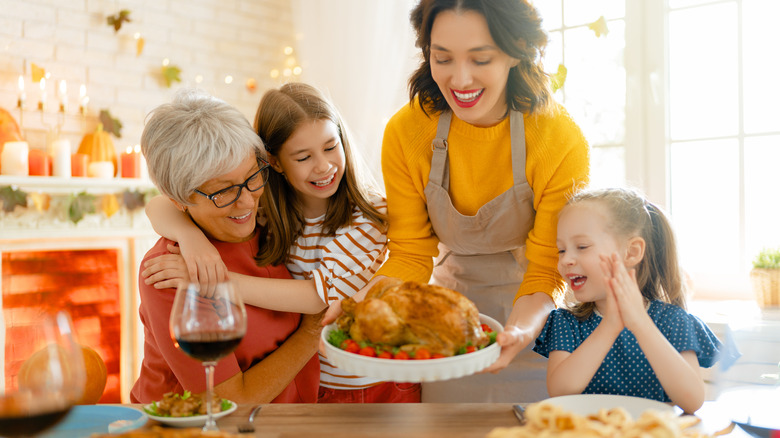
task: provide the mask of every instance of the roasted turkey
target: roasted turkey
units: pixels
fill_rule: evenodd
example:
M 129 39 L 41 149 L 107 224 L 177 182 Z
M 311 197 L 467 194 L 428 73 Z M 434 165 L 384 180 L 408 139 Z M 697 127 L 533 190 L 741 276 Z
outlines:
M 409 281 L 405 282 L 395 278 L 386 278 L 377 282 L 369 291 L 363 301 L 357 302 L 351 298 L 342 300 L 342 309 L 344 313 L 337 321 L 338 327 L 349 334 L 352 339 L 358 342 L 365 341 L 399 347 L 403 350 L 411 352 L 424 347 L 432 354 L 439 353 L 446 356 L 453 356 L 460 348 L 470 345 L 481 347 L 489 344 L 489 337 L 481 330 L 478 310 L 474 303 L 456 291 L 435 285 L 423 284 Z

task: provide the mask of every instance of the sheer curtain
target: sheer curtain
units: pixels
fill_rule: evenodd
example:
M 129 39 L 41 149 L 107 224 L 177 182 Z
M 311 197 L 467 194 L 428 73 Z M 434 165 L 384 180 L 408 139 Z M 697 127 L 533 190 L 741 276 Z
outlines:
M 407 79 L 418 63 L 418 51 L 414 45 L 414 37 L 409 20 L 409 13 L 416 1 L 410 0 L 292 0 L 293 23 L 295 27 L 297 58 L 302 69 L 300 80 L 320 88 L 334 101 L 349 128 L 354 143 L 353 147 L 365 163 L 376 181 L 381 185 L 380 156 L 382 136 L 386 122 L 400 107 L 408 102 Z

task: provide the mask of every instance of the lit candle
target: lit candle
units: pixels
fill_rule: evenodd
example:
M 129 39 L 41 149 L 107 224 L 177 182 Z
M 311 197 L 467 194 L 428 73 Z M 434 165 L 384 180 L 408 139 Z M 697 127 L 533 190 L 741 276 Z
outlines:
M 29 157 L 29 151 L 27 142 L 21 141 L 14 142 L 5 142 L 0 159 L 0 171 L 3 175 L 20 176 L 27 176 L 29 172 L 29 167 L 28 163 Z
M 45 151 L 38 149 L 30 149 L 28 153 L 28 167 L 30 176 L 50 176 L 50 157 Z
M 18 97 L 18 107 L 23 109 L 25 105 L 26 96 L 25 91 L 25 83 L 24 79 L 22 75 L 20 75 L 18 79 L 19 96 Z
M 127 147 L 126 152 L 123 153 L 121 159 L 121 176 L 124 178 L 138 178 L 140 175 L 140 151 L 134 151 L 133 147 Z
M 71 145 L 69 140 L 65 139 L 58 139 L 53 142 L 52 147 L 53 169 L 52 174 L 57 177 L 70 178 L 72 173 L 71 154 Z
M 86 95 L 86 88 L 85 84 L 81 84 L 80 88 L 79 97 L 79 103 L 80 107 L 79 109 L 82 114 L 86 114 L 87 104 L 89 99 Z
M 59 91 L 60 107 L 59 105 L 60 112 L 66 112 L 68 104 L 67 89 L 67 85 L 65 80 L 61 80 L 59 84 Z
M 42 112 L 45 108 L 46 104 L 46 82 L 45 78 L 41 78 L 40 83 L 39 82 L 41 92 L 41 96 L 38 107 Z

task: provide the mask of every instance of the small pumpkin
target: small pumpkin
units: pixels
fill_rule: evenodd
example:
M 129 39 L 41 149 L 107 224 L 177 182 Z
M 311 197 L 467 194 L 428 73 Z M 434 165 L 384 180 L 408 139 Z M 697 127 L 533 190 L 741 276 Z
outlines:
M 94 404 L 98 402 L 102 395 L 107 382 L 107 368 L 102 358 L 94 349 L 82 344 L 81 348 L 83 355 L 84 366 L 86 375 L 85 385 L 80 397 L 75 404 Z M 49 360 L 49 349 L 45 347 L 32 354 L 22 365 L 17 376 L 18 380 L 20 386 L 35 386 L 35 382 L 40 382 L 50 378 L 46 366 Z M 60 346 L 57 350 L 59 354 L 64 354 L 64 350 Z
M 20 129 L 16 121 L 10 113 L 4 109 L 0 108 L 0 150 L 5 142 L 19 141 L 23 140 Z
M 19 126 L 16 121 L 10 113 L 4 109 L 0 107 L 0 150 L 1 152 L 6 142 L 23 141 L 23 138 Z
M 114 174 L 116 177 L 117 167 L 117 156 L 114 143 L 109 133 L 103 130 L 103 123 L 97 125 L 96 129 L 93 133 L 89 133 L 84 136 L 80 144 L 77 152 L 81 154 L 85 154 L 89 157 L 90 162 L 107 161 L 113 162 L 114 168 Z

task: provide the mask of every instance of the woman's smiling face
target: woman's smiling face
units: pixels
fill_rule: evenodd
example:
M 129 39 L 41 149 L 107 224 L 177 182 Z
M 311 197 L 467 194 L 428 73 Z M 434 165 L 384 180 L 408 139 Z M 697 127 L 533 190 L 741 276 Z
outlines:
M 509 70 L 519 62 L 501 50 L 496 44 L 490 34 L 486 19 L 480 13 L 471 10 L 461 11 L 448 10 L 440 13 L 435 17 L 431 33 L 430 63 L 432 76 L 452 110 L 458 118 L 476 126 L 492 126 L 501 121 L 506 113 L 506 89 Z
M 240 242 L 248 240 L 254 235 L 258 205 L 263 189 L 252 192 L 243 187 L 239 198 L 233 203 L 223 208 L 217 208 L 212 201 L 197 193 L 192 195 L 191 200 L 194 204 L 186 208 L 192 219 L 207 235 L 224 242 Z M 230 172 L 205 182 L 199 189 L 202 193 L 211 194 L 233 185 L 242 184 L 260 168 L 254 154 L 246 158 L 240 166 Z

